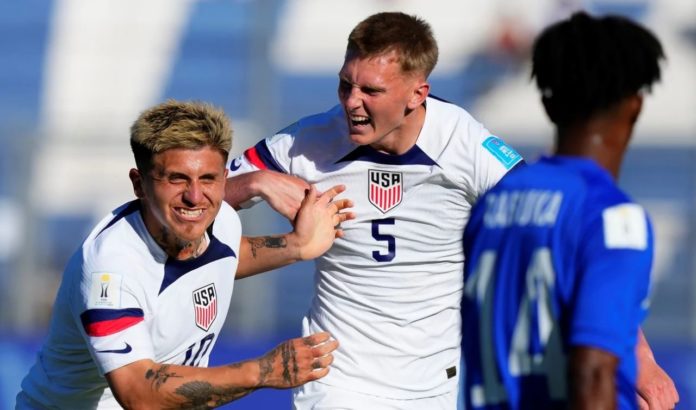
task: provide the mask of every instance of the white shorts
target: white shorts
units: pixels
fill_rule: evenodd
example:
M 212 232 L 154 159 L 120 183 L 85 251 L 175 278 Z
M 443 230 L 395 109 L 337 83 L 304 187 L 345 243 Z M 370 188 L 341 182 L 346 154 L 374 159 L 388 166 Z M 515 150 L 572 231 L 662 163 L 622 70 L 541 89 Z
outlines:
M 425 409 L 432 410 L 457 410 L 457 391 L 436 396 L 416 399 L 393 399 L 365 394 L 348 390 L 318 382 L 310 382 L 293 390 L 293 410 L 421 410 Z

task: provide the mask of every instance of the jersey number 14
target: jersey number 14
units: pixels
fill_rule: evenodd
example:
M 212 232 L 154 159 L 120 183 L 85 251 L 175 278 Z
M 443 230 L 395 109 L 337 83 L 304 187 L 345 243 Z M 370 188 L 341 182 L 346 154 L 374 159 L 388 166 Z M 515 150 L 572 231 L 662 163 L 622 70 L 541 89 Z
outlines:
M 465 286 L 466 298 L 475 299 L 480 309 L 479 318 L 479 342 L 481 358 L 483 385 L 473 385 L 470 392 L 473 405 L 477 407 L 502 403 L 509 401 L 500 373 L 501 369 L 511 377 L 522 377 L 530 375 L 544 375 L 551 400 L 563 400 L 567 395 L 566 390 L 565 363 L 559 326 L 553 314 L 552 301 L 556 275 L 553 268 L 550 249 L 543 247 L 534 251 L 525 275 L 525 291 L 520 302 L 512 336 L 506 363 L 497 363 L 494 343 L 501 343 L 494 336 L 494 317 L 496 269 L 496 252 L 491 250 L 484 252 L 481 256 L 473 274 Z

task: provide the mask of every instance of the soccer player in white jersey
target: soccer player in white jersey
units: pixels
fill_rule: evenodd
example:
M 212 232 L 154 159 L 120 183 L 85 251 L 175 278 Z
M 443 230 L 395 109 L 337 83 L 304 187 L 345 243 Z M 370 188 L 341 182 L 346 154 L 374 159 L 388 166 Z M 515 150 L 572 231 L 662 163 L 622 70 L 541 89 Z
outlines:
M 458 106 L 430 97 L 427 79 L 437 62 L 438 48 L 429 25 L 420 18 L 396 11 L 374 14 L 358 24 L 350 34 L 338 88 L 340 104 L 326 112 L 304 118 L 246 151 L 244 155 L 231 161 L 226 200 L 235 207 L 253 203 L 252 198 L 262 198 L 292 222 L 303 191 L 309 182 L 321 188 L 340 182 L 355 202 L 356 219 L 341 225 L 346 235 L 316 262 L 315 295 L 303 323 L 304 334 L 325 329 L 341 341 L 330 376 L 295 390 L 294 404 L 297 409 L 326 408 L 357 409 L 456 409 L 461 340 L 460 301 L 463 287 L 462 272 L 464 260 L 461 238 L 471 207 L 477 198 L 523 161 L 519 154 Z
M 225 167 L 232 140 L 229 121 L 222 111 L 204 103 L 171 101 L 144 111 L 131 128 L 131 144 L 137 166 L 129 174 L 137 199 L 124 205 L 100 221 L 68 263 L 54 307 L 49 334 L 17 397 L 17 408 L 101 409 L 116 408 L 210 408 L 237 399 L 262 387 L 287 388 L 326 376 L 337 343 L 326 332 L 286 341 L 261 358 L 208 369 L 208 358 L 223 326 L 231 298 L 235 276 L 240 278 L 296 261 L 314 258 L 324 252 L 341 232 L 334 227 L 352 215 L 342 210 L 351 204 L 348 200 L 331 201 L 343 188 L 337 185 L 319 197 L 313 186 L 309 189 L 292 232 L 283 236 L 243 238 L 238 214 L 223 201 L 227 171 Z
M 477 201 L 464 234 L 466 263 L 464 296 L 462 304 L 463 352 L 467 366 L 465 393 L 467 409 L 637 409 L 671 409 L 679 397 L 672 385 L 671 393 L 647 399 L 636 395 L 636 346 L 640 324 L 646 314 L 653 247 L 652 228 L 647 213 L 615 184 L 623 157 L 642 107 L 643 91 L 660 78 L 661 44 L 652 33 L 630 20 L 616 16 L 595 17 L 580 12 L 546 29 L 535 42 L 533 52 L 533 71 L 546 111 L 555 126 L 555 153 L 510 174 Z
M 302 327 L 306 335 L 319 330 L 329 330 L 341 343 L 329 376 L 295 392 L 296 408 L 410 409 L 452 409 L 456 407 L 460 332 L 459 304 L 462 288 L 463 253 L 460 238 L 471 206 L 478 196 L 496 183 L 504 174 L 522 161 L 521 157 L 460 107 L 428 96 L 430 87 L 426 80 L 438 59 L 438 49 L 429 26 L 423 20 L 401 13 L 379 13 L 360 23 L 351 33 L 345 62 L 339 74 L 339 98 L 341 103 L 327 112 L 305 118 L 258 144 L 230 163 L 231 176 L 239 176 L 235 188 L 246 178 L 264 177 L 257 174 L 241 174 L 264 169 L 300 177 L 321 189 L 339 181 L 346 186 L 346 194 L 354 200 L 355 220 L 341 225 L 346 236 L 317 261 L 316 294 Z M 226 198 L 235 204 L 248 198 L 234 192 Z

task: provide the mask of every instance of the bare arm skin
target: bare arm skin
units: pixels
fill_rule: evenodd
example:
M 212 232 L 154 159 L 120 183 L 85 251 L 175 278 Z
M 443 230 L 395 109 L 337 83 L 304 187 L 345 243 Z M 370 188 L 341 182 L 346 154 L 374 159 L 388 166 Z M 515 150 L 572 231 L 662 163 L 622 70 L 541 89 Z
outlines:
M 315 186 L 310 186 L 295 219 L 295 229 L 288 234 L 276 236 L 252 237 L 242 237 L 238 267 L 236 275 L 236 280 L 262 272 L 274 269 L 297 261 L 313 259 L 321 255 L 331 247 L 335 238 L 342 237 L 343 233 L 337 226 L 342 222 L 354 218 L 354 214 L 350 212 L 341 212 L 352 205 L 352 201 L 345 199 L 334 200 L 333 198 L 345 190 L 344 185 L 338 185 L 320 195 L 316 191 Z
M 639 329 L 636 351 L 638 374 L 637 378 L 638 402 L 640 410 L 662 410 L 673 409 L 679 401 L 679 396 L 674 383 L 664 370 L 656 363 L 653 353 L 641 329 Z
M 292 339 L 282 343 L 260 358 L 213 368 L 203 368 L 155 363 L 151 360 L 140 360 L 106 374 L 106 378 L 112 391 L 121 406 L 127 409 L 147 409 L 156 408 L 179 409 L 206 409 L 213 408 L 240 398 L 260 388 L 272 387 L 282 389 L 296 387 L 308 382 L 324 377 L 329 371 L 328 367 L 333 361 L 332 352 L 338 347 L 338 342 L 330 339 L 330 334 L 323 332 L 301 338 Z
M 240 205 L 251 198 L 258 196 L 267 202 L 269 206 L 293 223 L 306 192 L 309 188 L 309 184 L 300 178 L 269 170 L 261 170 L 227 178 L 225 190 L 225 201 L 236 209 L 240 209 Z
M 568 377 L 569 395 L 569 408 L 573 410 L 608 410 L 617 408 L 616 373 L 618 365 L 618 358 L 604 350 L 581 346 L 571 348 L 569 359 Z

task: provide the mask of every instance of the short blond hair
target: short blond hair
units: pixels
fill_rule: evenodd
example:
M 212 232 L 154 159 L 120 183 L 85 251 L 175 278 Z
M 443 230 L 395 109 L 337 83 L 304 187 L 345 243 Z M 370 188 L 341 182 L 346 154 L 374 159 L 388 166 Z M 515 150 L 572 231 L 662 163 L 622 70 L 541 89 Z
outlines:
M 226 162 L 232 145 L 232 133 L 231 122 L 223 110 L 205 102 L 169 100 L 143 111 L 132 126 L 130 141 L 136 164 L 141 172 L 149 170 L 154 155 L 173 148 L 196 149 L 208 147 L 218 150 Z
M 426 21 L 419 17 L 399 12 L 381 12 L 368 17 L 356 25 L 349 36 L 345 57 L 370 58 L 396 51 L 402 73 L 422 73 L 427 79 L 437 63 L 439 53 L 437 44 L 430 26 Z

